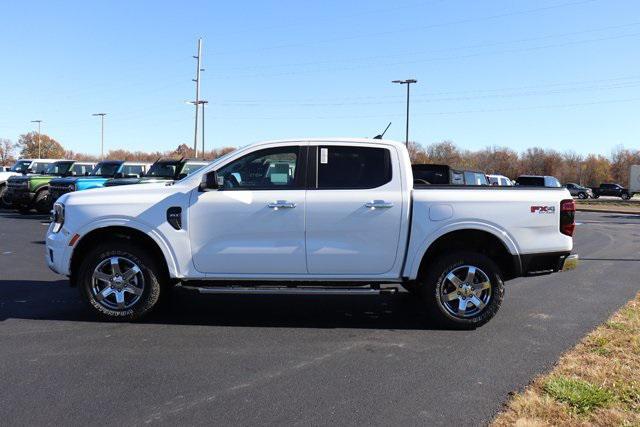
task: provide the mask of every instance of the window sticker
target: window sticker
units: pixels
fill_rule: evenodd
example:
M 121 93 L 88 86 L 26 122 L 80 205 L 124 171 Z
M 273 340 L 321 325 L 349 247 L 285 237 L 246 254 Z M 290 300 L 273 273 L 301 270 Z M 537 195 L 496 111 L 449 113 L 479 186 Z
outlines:
M 328 164 L 328 148 L 321 148 L 320 153 L 321 151 L 320 162 L 322 164 Z

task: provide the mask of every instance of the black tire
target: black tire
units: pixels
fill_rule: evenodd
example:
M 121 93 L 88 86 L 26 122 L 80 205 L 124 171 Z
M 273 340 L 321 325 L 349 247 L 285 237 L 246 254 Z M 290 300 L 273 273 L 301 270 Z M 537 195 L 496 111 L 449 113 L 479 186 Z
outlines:
M 593 196 L 594 199 L 598 199 L 600 196 L 601 195 L 595 194 Z
M 504 296 L 504 286 L 499 267 L 488 257 L 479 253 L 462 251 L 438 257 L 426 267 L 421 279 L 421 293 L 427 309 L 427 313 L 431 320 L 440 326 L 449 329 L 474 329 L 483 325 L 495 316 L 498 311 Z M 447 277 L 452 272 L 463 271 L 469 266 L 476 267 L 476 281 L 481 280 L 491 283 L 486 290 L 481 290 L 479 286 L 469 286 L 459 292 L 452 291 L 445 294 L 445 291 L 452 288 L 457 289 Z M 464 314 L 452 313 L 453 309 L 456 305 L 459 311 L 463 299 L 466 300 Z M 473 304 L 472 299 L 484 301 L 484 306 L 480 308 Z M 451 295 L 459 300 L 446 302 L 444 295 Z M 460 292 L 472 292 L 464 298 L 460 297 Z M 461 280 L 461 286 L 467 283 Z M 481 297 L 476 297 L 476 291 Z M 470 309 L 468 302 L 472 303 Z
M 126 240 L 115 240 L 99 245 L 93 249 L 84 257 L 78 270 L 77 283 L 80 293 L 83 299 L 99 319 L 109 321 L 135 321 L 141 319 L 152 311 L 160 297 L 161 290 L 167 280 L 157 260 L 146 250 Z M 139 267 L 142 284 L 141 294 L 132 298 L 139 298 L 130 306 L 119 308 L 110 307 L 113 303 L 114 298 L 109 295 L 99 300 L 93 278 L 94 270 L 110 258 L 124 259 L 133 263 Z M 99 290 L 103 291 L 110 286 L 106 285 Z M 97 284 L 107 284 L 96 279 Z
M 582 192 L 578 194 L 578 198 L 581 199 L 587 199 L 588 197 L 586 193 Z
M 0 186 L 0 208 L 5 209 L 7 209 L 11 208 L 11 202 L 7 200 L 6 199 L 7 186 L 4 184 Z
M 51 208 L 50 197 L 48 189 L 44 189 L 38 191 L 35 195 L 33 204 L 36 211 L 40 214 L 46 214 L 50 212 Z
M 631 198 L 629 194 L 627 193 L 622 193 L 621 198 L 624 200 L 629 200 Z

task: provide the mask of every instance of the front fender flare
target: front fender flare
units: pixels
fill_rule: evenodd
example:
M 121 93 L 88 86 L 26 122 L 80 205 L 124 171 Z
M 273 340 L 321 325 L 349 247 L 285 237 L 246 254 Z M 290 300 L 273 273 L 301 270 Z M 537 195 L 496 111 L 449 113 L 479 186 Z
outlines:
M 134 229 L 148 235 L 159 247 L 165 259 L 170 277 L 181 277 L 177 267 L 176 257 L 168 242 L 163 235 L 154 228 L 144 223 L 131 218 L 102 218 L 94 221 L 80 228 L 76 233 L 82 238 L 93 231 L 103 228 L 116 226 Z M 67 261 L 68 271 L 70 271 L 70 262 L 76 245 L 70 249 Z

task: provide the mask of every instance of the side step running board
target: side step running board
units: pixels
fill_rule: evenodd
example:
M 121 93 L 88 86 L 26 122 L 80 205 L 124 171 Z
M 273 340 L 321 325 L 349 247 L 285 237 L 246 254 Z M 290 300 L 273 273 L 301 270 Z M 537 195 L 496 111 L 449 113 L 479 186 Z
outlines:
M 271 287 L 261 286 L 253 287 L 231 286 L 207 287 L 201 287 L 186 285 L 180 285 L 179 287 L 186 290 L 196 291 L 202 294 L 253 294 L 270 295 L 274 294 L 287 295 L 371 295 L 388 294 L 397 292 L 397 288 L 385 288 L 381 289 L 365 288 L 338 288 L 326 287 L 322 288 L 316 287 Z

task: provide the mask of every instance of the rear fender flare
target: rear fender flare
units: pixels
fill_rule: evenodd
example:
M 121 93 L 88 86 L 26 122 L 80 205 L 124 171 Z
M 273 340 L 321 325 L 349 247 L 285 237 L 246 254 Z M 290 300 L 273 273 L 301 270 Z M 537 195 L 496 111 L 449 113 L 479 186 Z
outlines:
M 418 276 L 419 268 L 426 253 L 433 243 L 443 236 L 452 232 L 464 230 L 475 230 L 487 232 L 499 239 L 510 253 L 515 256 L 519 255 L 519 249 L 513 238 L 505 230 L 498 226 L 487 222 L 471 221 L 462 221 L 449 224 L 437 230 L 430 234 L 419 244 L 418 249 L 408 261 L 405 267 L 403 276 L 407 277 L 411 280 L 415 280 Z

